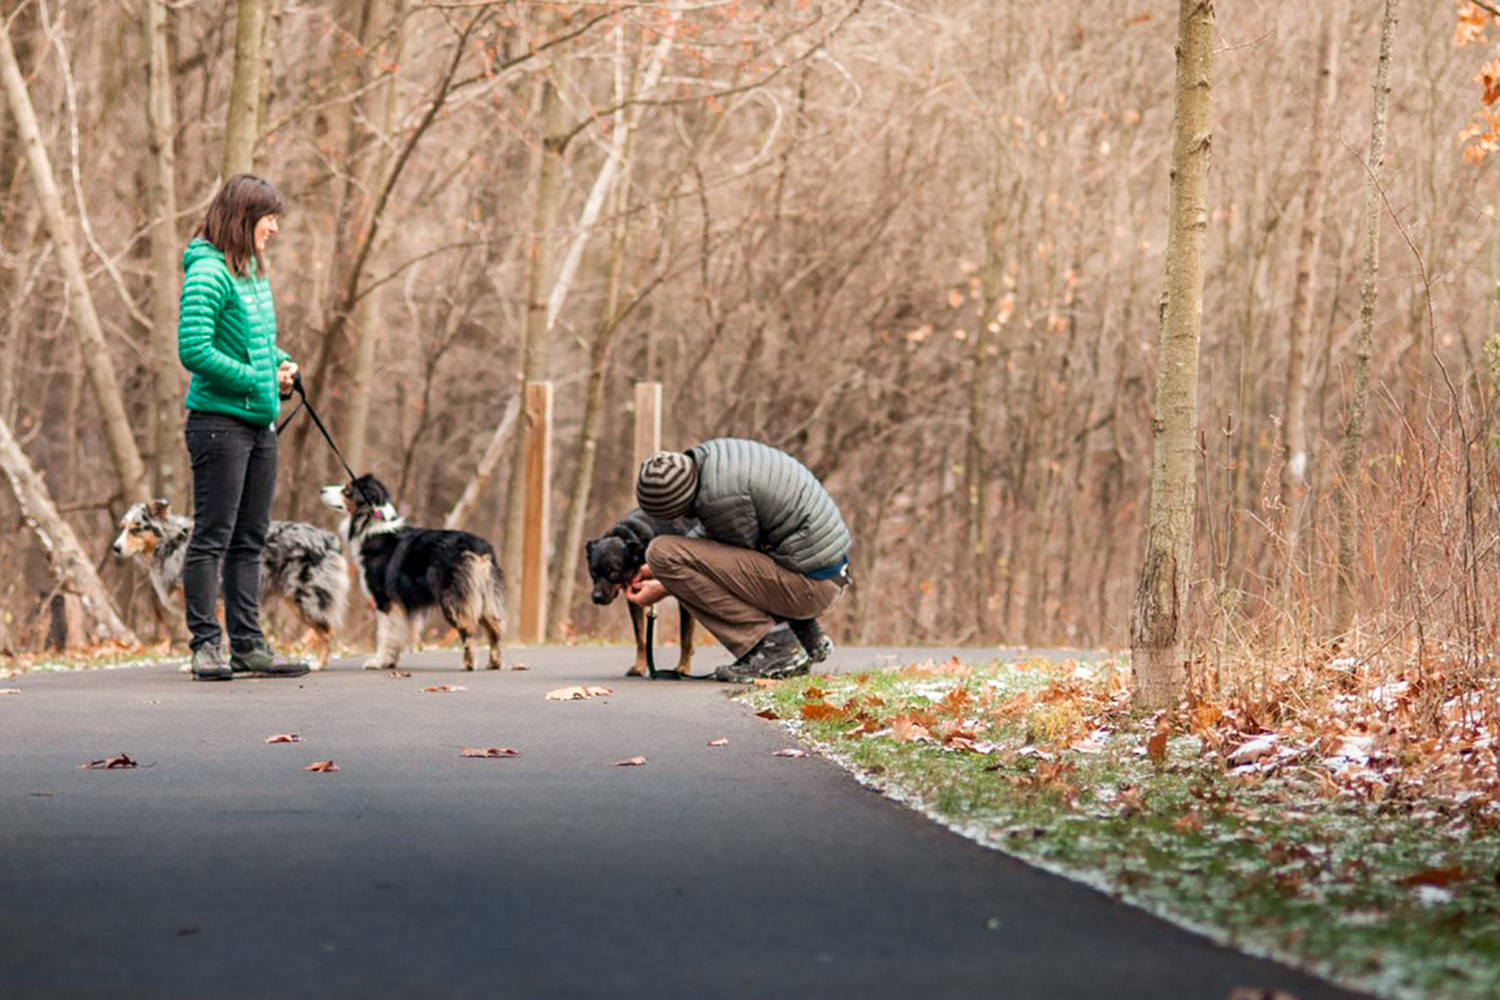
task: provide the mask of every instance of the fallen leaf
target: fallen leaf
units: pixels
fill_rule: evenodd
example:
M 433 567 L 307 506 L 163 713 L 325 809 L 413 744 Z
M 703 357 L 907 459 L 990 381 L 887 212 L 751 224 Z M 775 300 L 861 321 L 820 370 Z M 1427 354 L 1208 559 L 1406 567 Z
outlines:
M 893 720 L 890 730 L 890 737 L 896 741 L 905 742 L 921 741 L 926 742 L 935 742 L 934 738 L 927 728 L 908 716 L 901 716 Z
M 22 693 L 21 689 L 13 688 L 0 688 L 0 695 L 18 695 Z
M 804 690 L 803 695 L 804 700 L 810 702 L 820 701 L 826 699 L 826 692 L 815 686 L 810 686 Z
M 1467 871 L 1460 865 L 1446 868 L 1431 868 L 1409 875 L 1398 880 L 1401 885 L 1410 887 L 1419 886 L 1425 886 L 1446 887 L 1467 877 Z
M 761 718 L 769 720 L 778 720 L 782 717 L 772 709 L 765 709 L 755 713 L 755 715 Z
M 520 756 L 519 751 L 506 747 L 489 747 L 485 748 L 461 748 L 461 756 L 467 758 L 511 758 Z
M 84 763 L 80 765 L 80 769 L 132 769 L 138 767 L 138 763 L 123 752 L 116 756 Z
M 729 742 L 728 738 L 720 738 L 709 741 L 707 745 L 710 747 L 718 747 L 727 746 Z
M 607 696 L 613 694 L 612 689 L 603 686 L 593 685 L 575 685 L 550 691 L 545 696 L 546 700 L 565 701 L 585 699 L 598 696 Z
M 301 737 L 297 734 L 279 734 L 268 737 L 264 742 L 267 744 L 273 744 L 294 743 L 301 742 Z
M 756 677 L 752 679 L 752 685 L 758 687 L 776 687 L 781 683 L 780 679 L 774 678 Z
M 1274 742 L 1266 739 L 1256 739 L 1242 745 L 1230 753 L 1227 758 L 1230 765 L 1235 766 L 1251 763 L 1271 754 L 1276 750 Z
M 411 671 L 403 671 L 392 669 L 386 673 L 387 678 L 395 679 L 408 678 L 412 676 Z
M 850 738 L 878 731 L 879 727 L 878 723 L 873 719 L 869 718 L 865 718 L 856 725 L 849 729 L 842 732 L 841 735 L 845 737 Z
M 841 720 L 847 717 L 847 712 L 840 708 L 824 701 L 819 701 L 801 705 L 800 714 L 804 720 L 815 721 Z
M 1168 736 L 1167 732 L 1157 732 L 1148 739 L 1146 745 L 1147 755 L 1153 763 L 1159 765 L 1165 762 L 1167 749 Z
M 517 663 L 509 666 L 508 669 L 515 671 L 528 671 L 532 668 L 524 664 Z
M 312 763 L 305 766 L 304 771 L 324 773 L 338 771 L 339 769 L 333 760 L 326 760 Z
M 648 762 L 644 756 L 634 756 L 627 759 L 614 762 L 611 766 L 621 767 L 636 766 L 643 766 Z
M 802 758 L 807 756 L 806 752 L 800 749 L 792 748 L 778 750 L 774 752 L 773 756 L 789 758 Z
M 442 684 L 420 688 L 421 692 L 426 693 L 442 693 L 459 692 L 468 690 L 465 686 L 457 685 Z

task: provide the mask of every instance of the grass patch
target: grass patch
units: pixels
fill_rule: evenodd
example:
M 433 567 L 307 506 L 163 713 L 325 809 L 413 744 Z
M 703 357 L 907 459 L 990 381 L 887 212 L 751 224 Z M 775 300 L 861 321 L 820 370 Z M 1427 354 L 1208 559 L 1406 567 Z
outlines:
M 1332 738 L 1291 739 L 1274 733 L 1240 733 L 1216 713 L 1139 716 L 1128 712 L 1127 668 L 1117 662 L 1095 664 L 1024 659 L 974 667 L 954 661 L 855 674 L 810 677 L 754 688 L 748 697 L 861 778 L 968 836 L 1080 880 L 1251 952 L 1272 955 L 1360 988 L 1391 996 L 1465 1000 L 1500 996 L 1500 817 L 1494 797 L 1402 790 L 1399 759 L 1382 773 Z

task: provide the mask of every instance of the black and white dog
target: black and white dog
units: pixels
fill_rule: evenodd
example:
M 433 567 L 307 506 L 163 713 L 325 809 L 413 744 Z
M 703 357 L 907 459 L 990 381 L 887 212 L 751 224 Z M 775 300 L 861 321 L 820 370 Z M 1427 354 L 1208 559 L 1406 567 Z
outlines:
M 326 486 L 321 493 L 322 503 L 345 514 L 338 530 L 358 568 L 360 583 L 377 611 L 377 650 L 364 665 L 367 669 L 395 669 L 413 624 L 426 611 L 436 606 L 463 642 L 463 670 L 474 670 L 473 636 L 482 627 L 489 640 L 488 669 L 499 669 L 504 622 L 502 574 L 493 547 L 484 539 L 469 532 L 411 527 L 396 511 L 386 486 L 369 473 L 344 485 Z
M 261 596 L 276 595 L 286 601 L 303 623 L 315 633 L 318 649 L 315 669 L 323 669 L 329 660 L 333 633 L 342 625 L 346 613 L 349 582 L 347 565 L 336 534 L 310 524 L 272 520 L 262 553 Z M 134 557 L 146 567 L 153 590 L 165 608 L 175 608 L 173 594 L 180 594 L 183 570 L 193 524 L 192 519 L 171 513 L 169 501 L 160 499 L 133 504 L 120 519 L 120 532 L 111 549 L 119 557 Z
M 644 563 L 647 545 L 658 535 L 686 535 L 698 526 L 697 519 L 683 518 L 666 521 L 651 516 L 636 508 L 625 515 L 601 536 L 586 543 L 585 557 L 593 585 L 592 602 L 601 606 L 611 603 Z M 636 659 L 626 676 L 641 676 L 647 674 L 647 648 L 643 624 L 646 611 L 640 607 L 627 602 L 636 641 Z M 684 675 L 690 672 L 693 649 L 694 620 L 688 609 L 679 603 L 679 625 L 680 651 L 676 670 Z

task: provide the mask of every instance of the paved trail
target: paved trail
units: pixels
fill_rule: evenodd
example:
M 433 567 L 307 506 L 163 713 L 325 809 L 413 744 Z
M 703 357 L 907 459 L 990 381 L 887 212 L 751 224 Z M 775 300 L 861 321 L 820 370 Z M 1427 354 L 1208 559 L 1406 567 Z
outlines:
M 305 679 L 192 683 L 169 667 L 20 677 L 3 684 L 23 691 L 0 699 L 0 998 L 376 999 L 737 998 L 1223 1000 L 1234 986 L 1286 989 L 1300 1000 L 1351 996 L 1300 974 L 1223 950 L 1091 891 L 976 846 L 863 789 L 829 761 L 772 757 L 792 741 L 711 683 L 652 683 L 618 676 L 630 654 L 617 648 L 511 650 L 530 671 L 461 674 L 451 653 L 409 656 L 409 679 L 362 672 L 349 660 Z M 588 702 L 545 702 L 545 691 L 575 683 L 608 683 L 616 694 Z M 143 765 L 135 771 L 80 771 L 78 763 L 124 751 Z M 460 747 L 514 746 L 519 759 L 462 760 Z M 839 650 L 842 666 L 866 666 L 896 653 Z M 305 763 L 334 759 L 338 773 L 305 773 Z M 467 692 L 419 693 L 421 686 L 461 683 Z M 300 733 L 301 744 L 265 745 L 277 733 Z M 609 766 L 637 754 L 649 759 L 645 767 Z

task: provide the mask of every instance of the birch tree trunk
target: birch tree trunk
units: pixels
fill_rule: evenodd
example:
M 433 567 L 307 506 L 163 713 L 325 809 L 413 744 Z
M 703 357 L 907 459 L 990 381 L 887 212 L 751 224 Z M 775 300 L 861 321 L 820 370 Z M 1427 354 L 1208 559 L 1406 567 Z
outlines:
M 1337 557 L 1338 565 L 1332 630 L 1336 638 L 1345 636 L 1353 625 L 1355 610 L 1356 535 L 1359 529 L 1358 493 L 1362 469 L 1362 455 L 1368 398 L 1379 263 L 1378 249 L 1382 199 L 1380 186 L 1390 86 L 1390 59 L 1395 27 L 1399 18 L 1399 0 L 1385 0 L 1374 94 L 1371 137 L 1366 168 L 1366 186 L 1363 213 L 1364 240 L 1359 321 L 1354 362 L 1352 390 L 1341 455 L 1337 508 L 1338 524 Z
M 1212 45 L 1215 16 L 1213 0 L 1179 0 L 1179 33 L 1176 51 L 1175 107 L 1165 284 L 1158 347 L 1153 429 L 1154 442 L 1147 541 L 1137 589 L 1131 632 L 1131 657 L 1135 683 L 1133 700 L 1137 709 L 1152 710 L 1174 706 L 1183 692 L 1186 673 L 1180 649 L 1186 628 L 1193 547 L 1197 414 L 1197 383 L 1207 231 L 1207 180 L 1211 142 Z
M 86 279 L 76 240 L 73 221 L 65 212 L 27 88 L 20 71 L 10 37 L 8 24 L 0 19 L 0 78 L 24 153 L 46 229 L 55 246 L 69 296 L 69 302 L 79 340 L 83 368 L 101 412 L 103 434 L 116 472 L 122 498 L 131 503 L 148 498 L 146 471 L 135 440 L 101 324 Z
M 151 156 L 148 211 L 151 222 L 150 259 L 152 302 L 149 361 L 151 372 L 151 425 L 155 457 L 154 493 L 181 501 L 187 494 L 179 432 L 182 420 L 182 376 L 176 349 L 179 244 L 175 220 L 177 216 L 175 132 L 176 128 L 175 100 L 168 54 L 169 11 L 165 0 L 143 0 L 144 45 L 148 53 L 147 141 Z
M 1285 454 L 1282 476 L 1282 495 L 1289 512 L 1288 573 L 1296 567 L 1301 528 L 1302 500 L 1307 484 L 1307 344 L 1310 333 L 1330 143 L 1324 140 L 1325 117 L 1336 96 L 1337 38 L 1337 16 L 1325 12 L 1319 31 L 1317 81 L 1313 104 L 1303 196 L 1303 216 L 1297 253 L 1288 343 L 1288 359 L 1284 422 Z
M 7 422 L 0 420 L 0 467 L 8 479 L 26 525 L 36 536 L 45 551 L 61 592 L 78 597 L 90 622 L 94 637 L 135 645 L 139 641 L 116 611 L 104 586 L 82 548 L 74 531 L 58 512 L 41 477 L 17 442 Z
M 260 104 L 260 83 L 262 67 L 262 43 L 264 38 L 267 0 L 238 0 L 232 84 L 226 113 L 225 142 L 222 178 L 253 171 L 254 153 L 258 135 L 258 111 Z

